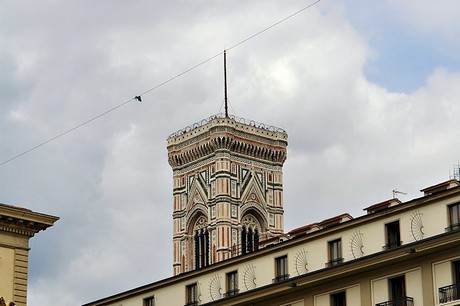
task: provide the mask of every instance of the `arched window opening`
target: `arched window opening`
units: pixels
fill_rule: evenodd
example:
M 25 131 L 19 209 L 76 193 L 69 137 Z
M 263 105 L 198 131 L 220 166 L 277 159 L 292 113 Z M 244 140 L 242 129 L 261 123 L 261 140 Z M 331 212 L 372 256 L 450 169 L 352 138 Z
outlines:
M 241 234 L 242 250 L 242 254 L 246 254 L 247 251 L 246 248 L 247 239 L 246 228 L 247 227 L 243 226 Z
M 198 229 L 200 230 L 196 230 L 194 238 L 195 242 L 195 269 L 201 268 L 209 265 L 209 233 L 207 229 Z
M 194 268 L 197 269 L 208 266 L 210 261 L 209 259 L 210 255 L 210 251 L 209 232 L 207 228 L 207 221 L 205 217 L 201 216 L 196 222 L 193 228 L 193 232 L 194 256 Z
M 248 252 L 252 252 L 253 251 L 254 239 L 252 228 L 250 227 L 248 230 L 248 235 L 247 239 L 248 243 L 247 242 L 248 246 Z
M 200 255 L 200 264 L 199 266 L 200 268 L 204 266 L 205 250 L 205 240 L 204 231 L 202 228 L 200 231 L 199 229 L 199 233 Z
M 259 249 L 260 235 L 260 229 L 262 228 L 260 223 L 258 219 L 250 213 L 243 217 L 242 221 L 243 225 L 242 224 L 241 239 L 241 254 L 244 254 L 255 251 Z
M 195 268 L 199 268 L 199 263 L 200 259 L 199 254 L 200 254 L 199 235 L 199 231 L 196 231 L 194 238 L 195 244 Z
M 209 241 L 209 233 L 207 229 L 206 228 L 205 235 L 205 249 L 206 251 L 204 263 L 206 267 L 207 266 L 209 265 L 209 252 L 210 248 Z

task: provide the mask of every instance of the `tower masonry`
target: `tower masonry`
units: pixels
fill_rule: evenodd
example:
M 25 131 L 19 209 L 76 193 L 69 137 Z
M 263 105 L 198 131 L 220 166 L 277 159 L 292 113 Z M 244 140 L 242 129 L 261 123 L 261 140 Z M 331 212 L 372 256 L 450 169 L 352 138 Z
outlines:
M 236 256 L 257 250 L 261 241 L 284 233 L 283 212 L 283 185 L 282 168 L 287 156 L 287 133 L 281 129 L 258 124 L 252 121 L 248 125 L 244 119 L 217 115 L 173 134 L 167 139 L 168 161 L 173 170 L 173 263 L 174 275 L 203 267 Z

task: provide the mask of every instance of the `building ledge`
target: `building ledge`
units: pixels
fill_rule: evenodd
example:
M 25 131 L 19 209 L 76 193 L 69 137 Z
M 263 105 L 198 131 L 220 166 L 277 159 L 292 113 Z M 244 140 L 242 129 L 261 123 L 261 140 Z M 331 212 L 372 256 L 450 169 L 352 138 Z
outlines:
M 46 229 L 54 224 L 59 218 L 54 216 L 38 213 L 26 208 L 10 205 L 0 203 L 0 231 L 12 233 L 31 237 L 38 232 Z

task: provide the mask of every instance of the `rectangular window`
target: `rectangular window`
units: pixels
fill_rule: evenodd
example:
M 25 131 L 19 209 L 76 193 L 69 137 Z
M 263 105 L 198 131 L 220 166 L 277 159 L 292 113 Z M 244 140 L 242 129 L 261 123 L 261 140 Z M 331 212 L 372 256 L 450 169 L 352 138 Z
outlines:
M 414 298 L 406 296 L 406 292 L 405 279 L 404 275 L 388 279 L 388 285 L 390 300 L 382 303 L 374 304 L 377 306 L 414 306 Z
M 457 230 L 460 229 L 460 203 L 456 203 L 458 204 L 450 205 L 449 208 L 449 227 L 446 229 L 449 231 Z
M 153 297 L 144 298 L 143 302 L 143 306 L 153 306 L 155 305 L 154 301 L 154 297 L 152 296 Z
M 186 306 L 193 306 L 198 305 L 198 296 L 197 283 L 195 283 L 186 286 Z
M 455 284 L 460 285 L 460 261 L 454 261 L 452 267 L 453 265 L 453 270 L 454 282 Z
M 452 284 L 450 285 L 439 288 L 439 302 L 442 303 L 446 303 L 452 301 L 459 300 L 460 298 L 460 261 L 453 261 L 452 264 L 453 273 L 452 278 Z
M 337 239 L 337 240 L 330 241 L 328 244 L 328 250 L 329 262 L 325 265 L 329 267 L 340 264 L 343 262 L 342 251 L 342 246 L 341 239 Z
M 287 255 L 286 255 L 276 258 L 275 259 L 275 277 L 272 282 L 277 282 L 288 279 L 289 277 L 288 270 L 288 266 Z
M 234 272 L 227 273 L 226 276 L 226 296 L 232 296 L 238 294 L 239 290 L 238 289 L 238 276 L 237 271 L 232 271 Z
M 406 300 L 405 277 L 404 276 L 400 276 L 390 279 L 389 280 L 389 287 L 391 300 L 395 303 L 404 303 L 402 302 Z M 394 304 L 397 305 L 404 305 L 402 304 Z
M 384 247 L 385 250 L 388 250 L 393 249 L 400 246 L 400 244 L 401 246 L 399 221 L 395 221 L 385 225 L 386 229 L 386 233 L 387 243 Z
M 331 306 L 346 306 L 346 293 L 344 290 L 343 292 L 339 292 L 331 295 Z

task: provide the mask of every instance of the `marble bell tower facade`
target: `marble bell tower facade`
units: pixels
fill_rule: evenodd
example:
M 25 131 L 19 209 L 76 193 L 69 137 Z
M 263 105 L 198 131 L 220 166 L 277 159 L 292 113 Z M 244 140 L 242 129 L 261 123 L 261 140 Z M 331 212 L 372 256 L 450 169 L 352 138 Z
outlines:
M 287 134 L 284 130 L 252 122 L 248 124 L 242 119 L 220 115 L 217 115 L 173 134 L 167 139 L 168 161 L 173 171 L 173 265 L 174 275 L 200 268 L 236 256 L 257 250 L 261 241 L 284 233 L 283 206 L 283 175 L 282 168 L 287 156 Z

